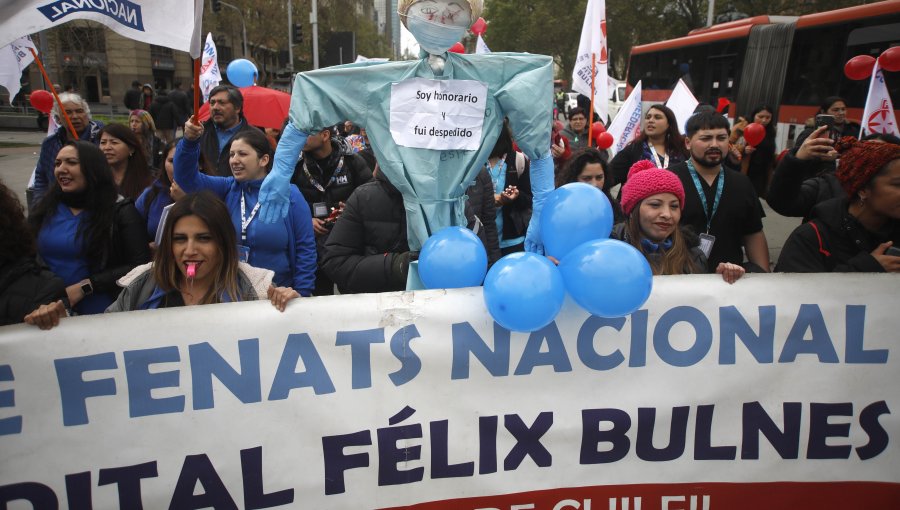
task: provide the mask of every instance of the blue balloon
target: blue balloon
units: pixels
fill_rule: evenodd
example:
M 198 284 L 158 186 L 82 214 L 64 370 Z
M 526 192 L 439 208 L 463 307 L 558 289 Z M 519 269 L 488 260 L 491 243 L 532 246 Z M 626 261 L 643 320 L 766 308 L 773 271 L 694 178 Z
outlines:
M 651 294 L 653 278 L 650 266 L 644 255 L 631 245 L 621 241 L 610 239 L 588 241 L 573 250 L 559 263 L 559 269 L 568 292 L 579 305 L 594 315 L 607 318 L 625 316 L 637 310 L 644 304 Z
M 543 328 L 555 319 L 563 305 L 565 294 L 563 280 L 556 266 L 545 257 L 533 253 L 519 252 L 502 258 L 492 266 L 485 279 L 483 293 L 488 310 L 495 321 L 503 327 L 513 331 L 530 332 Z
M 540 230 L 545 253 L 561 260 L 576 247 L 588 241 L 609 238 L 613 224 L 613 210 L 608 198 L 600 189 L 585 183 L 569 183 L 551 192 L 544 203 L 540 219 Z
M 252 62 L 246 59 L 237 59 L 230 62 L 226 69 L 226 74 L 230 83 L 239 88 L 253 86 L 258 76 L 258 69 Z
M 418 266 L 419 276 L 427 289 L 445 288 L 458 288 L 478 286 L 483 282 L 487 269 L 488 261 L 486 249 L 480 239 L 469 229 L 455 226 L 442 229 L 432 235 L 424 244 L 420 252 Z

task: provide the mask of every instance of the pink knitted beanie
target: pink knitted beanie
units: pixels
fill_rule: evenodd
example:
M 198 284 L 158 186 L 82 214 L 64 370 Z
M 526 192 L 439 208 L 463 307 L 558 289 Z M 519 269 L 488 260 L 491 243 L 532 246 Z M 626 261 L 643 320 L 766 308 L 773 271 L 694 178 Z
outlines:
M 661 193 L 671 193 L 675 195 L 683 206 L 685 201 L 685 193 L 682 184 L 677 175 L 668 170 L 656 167 L 653 162 L 646 160 L 641 160 L 632 165 L 629 171 L 627 180 L 622 189 L 622 196 L 621 205 L 625 213 L 629 214 L 640 201 L 650 196 Z

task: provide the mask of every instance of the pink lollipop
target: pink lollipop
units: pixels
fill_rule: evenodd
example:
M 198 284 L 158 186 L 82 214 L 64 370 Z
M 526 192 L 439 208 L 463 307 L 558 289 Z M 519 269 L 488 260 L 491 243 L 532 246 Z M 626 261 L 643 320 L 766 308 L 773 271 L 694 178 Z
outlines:
M 186 273 L 189 278 L 194 278 L 196 274 L 196 263 L 192 262 L 188 263 Z

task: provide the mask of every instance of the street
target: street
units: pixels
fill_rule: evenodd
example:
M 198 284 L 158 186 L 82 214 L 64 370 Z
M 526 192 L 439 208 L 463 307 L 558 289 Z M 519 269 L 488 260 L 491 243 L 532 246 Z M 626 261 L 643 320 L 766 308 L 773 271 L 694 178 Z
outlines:
M 0 131 L 0 179 L 17 193 L 23 204 L 25 203 L 25 191 L 32 171 L 36 163 L 41 142 L 44 137 L 43 133 L 36 131 Z M 770 209 L 763 200 L 763 207 L 767 216 L 763 219 L 765 233 L 768 240 L 771 262 L 774 264 L 788 235 L 800 222 L 800 218 L 789 218 L 781 216 Z

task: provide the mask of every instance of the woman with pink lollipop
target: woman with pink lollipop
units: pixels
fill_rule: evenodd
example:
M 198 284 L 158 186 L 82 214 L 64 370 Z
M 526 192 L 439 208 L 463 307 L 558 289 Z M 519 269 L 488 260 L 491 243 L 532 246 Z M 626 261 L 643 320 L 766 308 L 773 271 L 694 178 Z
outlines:
M 125 288 L 106 312 L 113 312 L 268 299 L 279 311 L 284 311 L 287 302 L 300 295 L 291 288 L 272 286 L 273 271 L 254 267 L 238 261 L 236 236 L 228 210 L 222 201 L 208 190 L 188 195 L 177 201 L 170 211 L 164 229 L 162 238 L 153 262 L 136 268 L 118 281 Z

